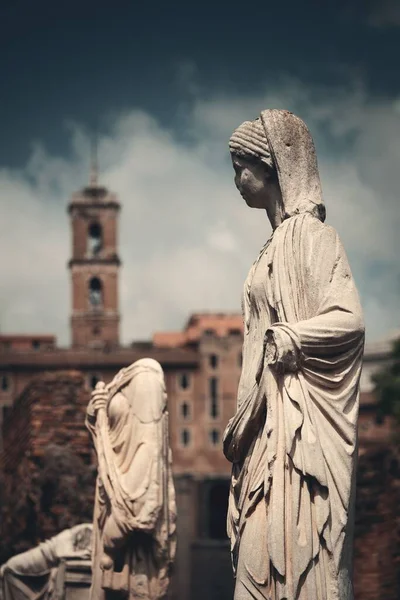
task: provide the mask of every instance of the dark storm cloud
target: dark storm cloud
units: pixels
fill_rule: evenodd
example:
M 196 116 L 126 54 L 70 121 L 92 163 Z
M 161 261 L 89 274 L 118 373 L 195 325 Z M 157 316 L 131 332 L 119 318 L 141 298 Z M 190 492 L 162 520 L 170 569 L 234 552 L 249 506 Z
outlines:
M 88 135 L 96 126 L 100 131 L 100 160 L 103 180 L 120 194 L 123 207 L 121 228 L 123 341 L 150 335 L 153 330 L 180 327 L 191 310 L 238 310 L 241 286 L 248 267 L 268 233 L 268 224 L 243 206 L 234 190 L 226 143 L 233 127 L 268 106 L 285 107 L 299 113 L 310 125 L 317 144 L 329 220 L 341 233 L 362 295 L 370 339 L 378 338 L 398 326 L 399 269 L 397 172 L 400 161 L 397 61 L 399 43 L 395 9 L 388 3 L 335 2 L 331 3 L 304 2 L 233 4 L 206 1 L 201 3 L 147 4 L 121 0 L 112 3 L 71 0 L 63 5 L 44 0 L 35 3 L 18 0 L 3 2 L 0 9 L 1 129 L 0 155 L 1 253 L 12 257 L 1 264 L 1 279 L 7 282 L 0 300 L 0 325 L 4 331 L 55 332 L 64 344 L 68 340 L 69 286 L 66 264 L 71 250 L 66 207 L 70 194 L 85 183 L 88 170 Z
M 207 0 L 198 4 L 180 0 L 173 3 L 140 3 L 122 0 L 116 2 L 71 0 L 65 3 L 55 3 L 48 0 L 9 0 L 0 6 L 0 58 L 2 107 L 0 113 L 0 164 L 18 166 L 28 159 L 33 141 L 42 140 L 53 151 L 67 153 L 68 134 L 63 127 L 64 120 L 68 119 L 101 129 L 118 114 L 135 106 L 156 115 L 163 124 L 177 128 L 181 111 L 191 99 L 190 93 L 180 85 L 182 64 L 196 64 L 196 85 L 213 97 L 216 93 L 257 94 L 267 80 L 273 87 L 282 75 L 296 77 L 308 85 L 319 83 L 343 85 L 353 84 L 354 77 L 362 77 L 372 93 L 398 93 L 396 46 L 400 45 L 395 30 L 370 27 L 368 19 L 387 21 L 390 13 L 394 14 L 394 3 L 382 2 L 369 5 L 369 13 L 361 1 L 326 3 L 290 0 L 284 3 L 253 2 L 249 5 Z

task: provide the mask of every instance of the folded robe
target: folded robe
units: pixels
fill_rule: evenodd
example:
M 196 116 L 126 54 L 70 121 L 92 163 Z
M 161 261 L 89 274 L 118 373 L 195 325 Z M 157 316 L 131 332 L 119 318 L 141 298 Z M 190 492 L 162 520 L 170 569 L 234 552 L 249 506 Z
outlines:
M 344 251 L 335 231 L 308 212 L 287 218 L 275 231 L 268 252 L 268 270 L 265 274 L 268 301 L 278 318 L 268 331 L 275 341 L 281 368 L 268 364 L 264 365 L 259 383 L 255 382 L 252 391 L 228 426 L 225 436 L 224 449 L 227 458 L 249 471 L 251 480 L 245 492 L 257 502 L 257 490 L 261 489 L 268 506 L 268 552 L 272 565 L 285 581 L 283 588 L 288 598 L 296 598 L 301 577 L 317 557 L 323 543 L 332 559 L 329 598 L 349 598 L 340 591 L 349 587 L 349 557 L 352 527 L 347 527 L 353 501 L 355 460 L 357 451 L 358 392 L 364 342 L 364 329 L 358 296 Z M 240 508 L 236 499 L 230 500 L 229 529 L 235 547 L 239 534 Z M 284 473 L 287 463 L 286 456 L 290 457 L 293 472 L 291 485 L 287 485 Z M 250 441 L 258 433 L 260 439 L 252 446 Z

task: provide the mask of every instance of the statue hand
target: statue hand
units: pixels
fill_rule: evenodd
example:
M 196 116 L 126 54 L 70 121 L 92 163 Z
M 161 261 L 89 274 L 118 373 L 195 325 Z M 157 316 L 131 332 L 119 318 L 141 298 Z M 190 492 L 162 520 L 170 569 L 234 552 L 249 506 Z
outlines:
M 124 529 L 116 520 L 113 513 L 111 513 L 105 522 L 102 535 L 103 545 L 105 552 L 111 556 L 115 549 L 121 547 L 124 543 L 126 539 L 126 532 L 124 532 Z
M 266 365 L 275 365 L 277 358 L 277 350 L 274 338 L 272 332 L 267 331 L 264 336 L 262 352 L 260 358 L 258 366 L 256 373 L 256 380 L 258 384 L 261 379 L 262 374 Z
M 100 568 L 103 570 L 109 570 L 113 569 L 114 565 L 114 562 L 112 556 L 111 556 L 105 552 L 104 552 L 100 561 Z

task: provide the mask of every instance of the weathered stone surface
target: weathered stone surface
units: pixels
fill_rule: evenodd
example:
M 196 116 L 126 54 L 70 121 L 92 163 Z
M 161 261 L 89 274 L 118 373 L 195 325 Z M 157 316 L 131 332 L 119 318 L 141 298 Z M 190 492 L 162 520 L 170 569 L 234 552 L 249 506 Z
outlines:
M 75 371 L 56 371 L 42 373 L 34 378 L 19 397 L 3 426 L 4 434 L 4 447 L 5 451 L 2 456 L 3 469 L 11 472 L 24 456 L 34 459 L 43 456 L 45 449 L 49 444 L 64 445 L 71 445 L 74 449 L 75 453 L 86 460 L 90 460 L 91 450 L 90 437 L 84 427 L 86 408 L 90 393 L 87 387 L 82 373 Z
M 262 249 L 245 282 L 243 297 L 244 336 L 242 376 L 239 384 L 237 413 L 228 425 L 224 438 L 224 453 L 233 464 L 228 524 L 236 582 L 235 599 L 302 600 L 309 597 L 324 600 L 351 600 L 353 596 L 351 577 L 357 422 L 360 378 L 364 343 L 364 329 L 361 306 L 344 250 L 335 230 L 324 224 L 325 213 L 313 140 L 304 123 L 288 111 L 266 110 L 255 121 L 243 123 L 232 135 L 230 145 L 236 185 L 248 206 L 265 210 L 274 232 Z
M 36 547 L 13 557 L 0 567 L 0 585 L 2 593 L 2 600 L 34 600 L 40 597 L 43 600 L 55 600 L 69 596 L 67 588 L 73 579 L 79 600 L 86 600 L 90 575 L 92 524 L 80 524 L 72 528 L 65 530 Z
M 161 366 L 156 360 L 146 358 L 136 362 L 119 372 L 110 384 L 98 383 L 93 393 L 88 409 L 87 425 L 92 434 L 98 460 L 98 475 L 93 523 L 94 527 L 93 576 L 90 600 L 102 600 L 117 592 L 123 592 L 133 599 L 160 600 L 166 597 L 172 567 L 175 556 L 176 534 L 176 514 L 175 493 L 172 475 L 172 457 L 169 444 L 167 398 L 164 377 Z

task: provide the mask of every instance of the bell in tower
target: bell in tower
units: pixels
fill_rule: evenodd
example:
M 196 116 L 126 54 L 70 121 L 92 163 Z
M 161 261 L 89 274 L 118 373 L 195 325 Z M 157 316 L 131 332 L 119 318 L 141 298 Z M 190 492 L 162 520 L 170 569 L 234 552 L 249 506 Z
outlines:
M 73 195 L 68 210 L 71 219 L 72 235 L 72 257 L 69 263 L 72 285 L 72 309 L 71 322 L 72 346 L 77 348 L 114 347 L 119 345 L 118 277 L 120 262 L 117 252 L 117 222 L 120 205 L 115 194 L 111 193 L 108 189 L 98 183 L 97 159 L 94 152 L 89 185 Z

